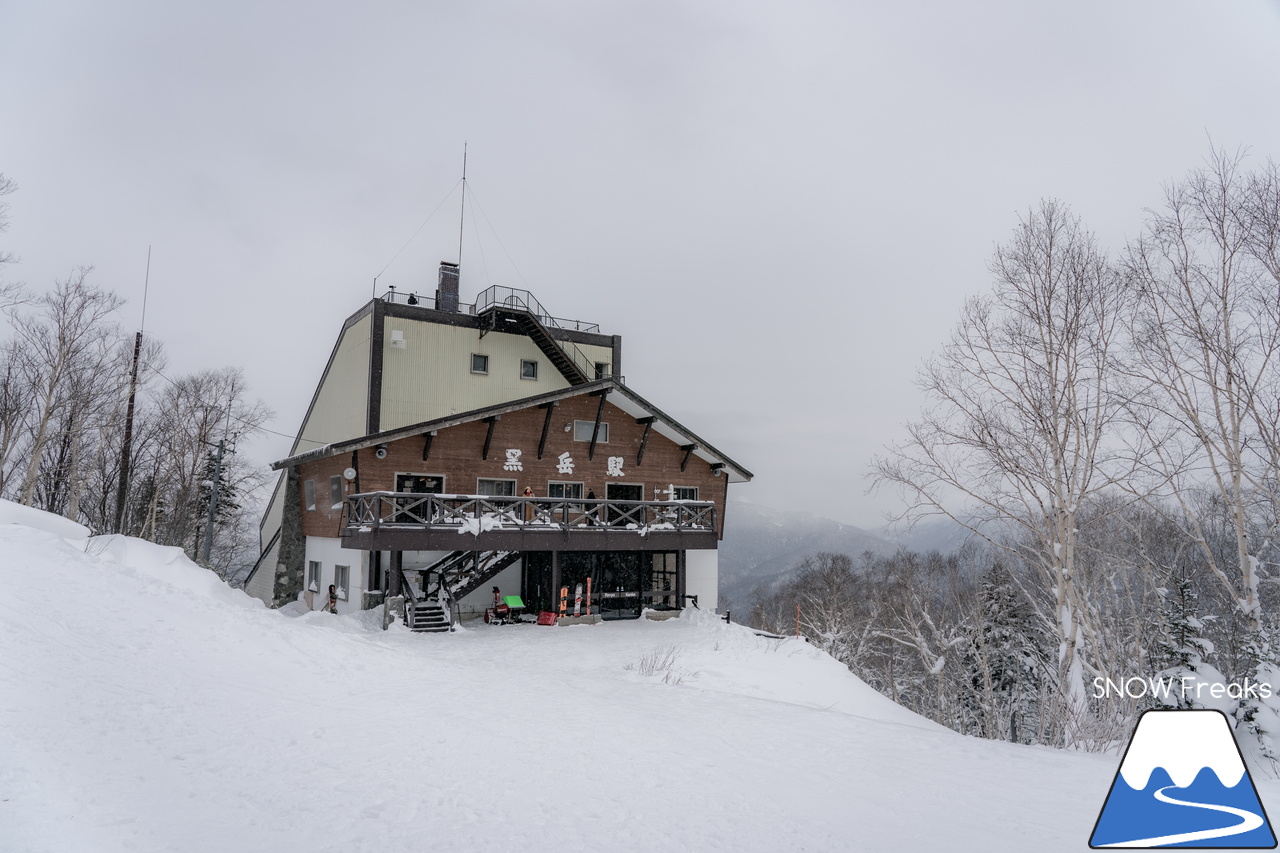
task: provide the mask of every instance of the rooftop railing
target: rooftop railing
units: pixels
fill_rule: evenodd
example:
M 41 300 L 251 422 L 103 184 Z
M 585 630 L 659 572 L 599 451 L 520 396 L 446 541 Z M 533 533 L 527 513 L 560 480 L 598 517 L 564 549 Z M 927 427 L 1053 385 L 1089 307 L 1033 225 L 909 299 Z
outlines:
M 600 325 L 580 320 L 555 317 L 548 312 L 530 291 L 494 285 L 479 294 L 475 303 L 459 303 L 457 312 L 474 315 L 494 306 L 511 308 L 528 312 L 548 328 L 595 333 L 600 333 Z M 400 291 L 390 287 L 381 298 L 387 302 L 412 305 L 433 309 L 437 307 L 434 295 L 423 295 L 416 292 Z

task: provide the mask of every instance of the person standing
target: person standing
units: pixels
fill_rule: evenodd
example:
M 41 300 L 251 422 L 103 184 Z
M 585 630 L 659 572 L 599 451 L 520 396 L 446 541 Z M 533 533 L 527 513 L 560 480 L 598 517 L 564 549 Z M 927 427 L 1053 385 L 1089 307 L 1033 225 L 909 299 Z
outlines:
M 332 584 L 329 587 L 329 594 L 327 607 L 325 608 L 329 613 L 337 614 L 337 602 L 338 598 L 337 594 L 336 585 Z

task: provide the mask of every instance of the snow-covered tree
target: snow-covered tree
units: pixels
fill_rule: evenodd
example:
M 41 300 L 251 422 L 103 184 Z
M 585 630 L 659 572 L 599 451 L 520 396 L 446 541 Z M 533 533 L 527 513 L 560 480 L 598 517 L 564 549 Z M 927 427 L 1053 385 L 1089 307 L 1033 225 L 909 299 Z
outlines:
M 1035 742 L 1039 729 L 1038 720 L 1042 681 L 1049 660 L 1043 631 L 1024 594 L 1000 563 L 994 563 L 981 579 L 978 622 L 965 648 L 964 663 L 969 690 L 965 695 L 965 703 L 983 737 L 1027 743 Z

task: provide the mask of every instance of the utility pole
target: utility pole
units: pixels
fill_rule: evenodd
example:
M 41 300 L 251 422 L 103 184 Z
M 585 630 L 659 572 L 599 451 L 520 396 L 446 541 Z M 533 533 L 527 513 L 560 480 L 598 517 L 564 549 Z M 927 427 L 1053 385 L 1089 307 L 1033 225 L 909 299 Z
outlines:
M 139 361 L 145 323 L 145 315 L 147 296 L 149 288 L 149 270 L 151 249 L 149 245 L 147 258 L 142 315 L 142 319 L 139 330 L 136 334 L 130 379 L 129 394 L 118 478 L 117 498 L 115 520 L 113 529 L 115 533 L 124 533 L 124 515 L 129 481 L 131 449 Z
M 119 469 L 114 533 L 123 533 L 126 502 L 130 469 L 131 446 L 133 429 L 138 369 L 142 339 L 142 331 L 136 332 L 125 425 Z
M 207 568 L 210 562 L 212 545 L 219 492 L 222 464 L 224 452 L 234 452 L 234 446 L 228 451 L 226 446 L 227 442 L 224 438 L 218 442 L 213 475 L 211 485 L 209 508 L 203 551 L 203 563 Z

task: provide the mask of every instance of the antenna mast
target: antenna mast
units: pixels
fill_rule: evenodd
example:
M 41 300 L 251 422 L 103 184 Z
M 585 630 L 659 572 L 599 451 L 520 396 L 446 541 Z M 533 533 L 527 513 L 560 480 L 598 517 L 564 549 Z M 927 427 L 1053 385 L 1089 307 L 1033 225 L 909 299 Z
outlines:
M 459 242 L 458 263 L 460 267 L 463 247 L 463 228 L 465 217 L 466 172 L 467 146 L 466 140 L 464 143 L 464 153 L 462 175 L 462 195 L 460 219 L 460 229 Z

